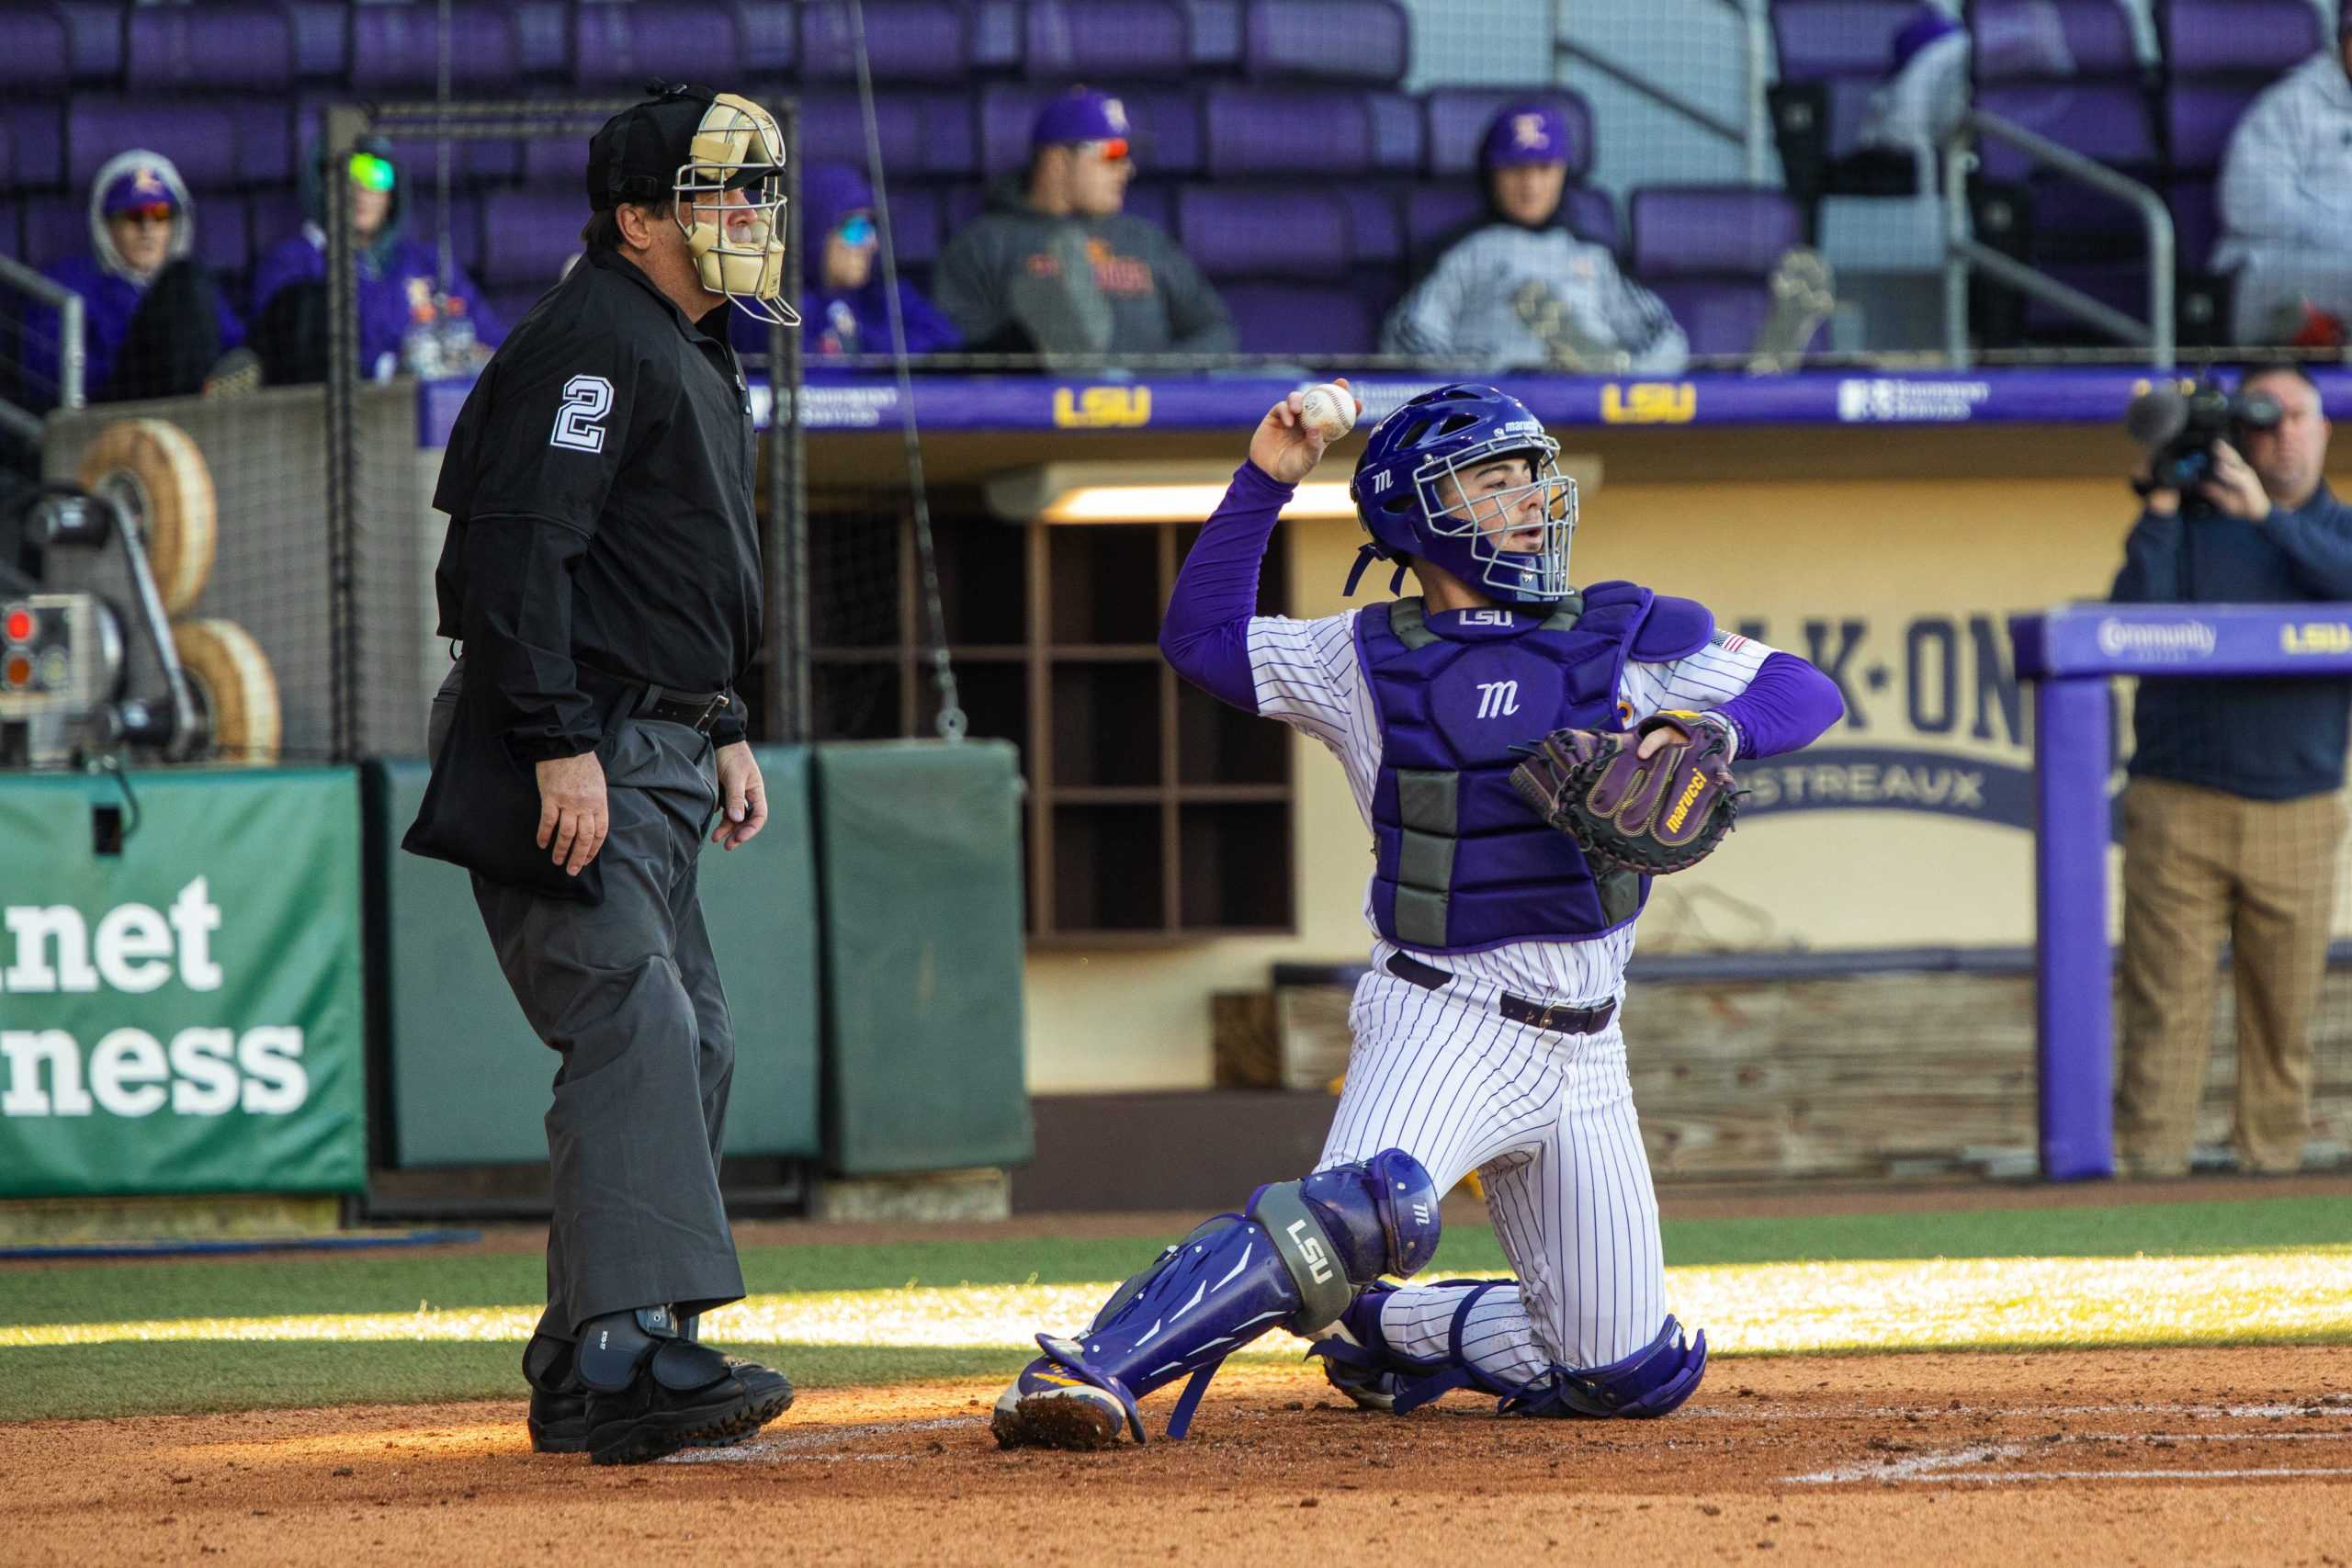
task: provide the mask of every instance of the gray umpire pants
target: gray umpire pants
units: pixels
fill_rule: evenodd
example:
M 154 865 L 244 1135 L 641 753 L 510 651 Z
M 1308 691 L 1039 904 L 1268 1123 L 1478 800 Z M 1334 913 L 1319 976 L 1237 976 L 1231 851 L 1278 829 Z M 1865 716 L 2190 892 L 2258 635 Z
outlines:
M 561 1056 L 545 1123 L 551 1166 L 553 1207 L 547 1256 L 548 1303 L 538 1331 L 569 1340 L 589 1318 L 663 1303 L 686 1316 L 741 1298 L 744 1285 L 719 1191 L 717 1168 L 735 1058 L 731 1021 L 697 897 L 700 840 L 719 802 L 711 745 L 688 726 L 628 719 L 605 768 L 610 831 L 599 854 L 605 895 L 594 908 L 473 878 L 475 898 L 503 972 L 534 1032 Z M 435 756 L 454 712 L 462 662 L 435 698 L 430 739 Z

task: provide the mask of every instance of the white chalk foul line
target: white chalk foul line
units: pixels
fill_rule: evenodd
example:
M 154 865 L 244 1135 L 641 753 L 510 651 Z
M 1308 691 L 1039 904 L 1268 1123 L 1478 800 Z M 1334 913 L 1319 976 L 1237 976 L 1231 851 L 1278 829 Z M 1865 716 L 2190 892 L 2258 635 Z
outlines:
M 787 1429 L 728 1447 L 680 1450 L 657 1462 L 681 1464 L 776 1461 L 791 1459 L 838 1459 L 888 1460 L 906 1456 L 885 1454 L 847 1455 L 825 1450 L 842 1449 L 865 1438 L 933 1430 L 977 1424 L 978 1416 L 960 1416 L 892 1422 L 875 1422 L 797 1432 Z
M 1939 1482 L 2002 1483 L 2030 1480 L 2085 1479 L 2223 1479 L 2287 1476 L 2352 1475 L 2352 1467 L 2248 1468 L 2230 1470 L 2094 1471 L 1967 1471 L 1962 1467 L 2014 1460 L 2036 1450 L 2086 1444 L 2177 1445 L 2232 1442 L 2334 1441 L 2352 1439 L 2352 1431 L 2346 1432 L 2091 1434 L 2057 1434 L 2028 1443 L 1980 1444 L 1874 1463 L 1859 1461 L 1783 1480 L 1792 1484 L 1835 1484 L 1871 1482 L 1894 1483 L 1931 1478 Z

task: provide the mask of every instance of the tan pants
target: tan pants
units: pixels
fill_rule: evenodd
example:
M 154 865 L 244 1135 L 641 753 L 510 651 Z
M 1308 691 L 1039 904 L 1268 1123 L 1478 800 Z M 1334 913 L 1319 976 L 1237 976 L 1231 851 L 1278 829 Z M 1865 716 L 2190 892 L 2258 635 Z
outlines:
M 2225 938 L 2231 945 L 2237 1009 L 2238 1084 L 2233 1142 L 2243 1168 L 2270 1172 L 2297 1169 L 2307 1136 L 2312 1066 L 2310 1025 L 2324 973 L 2335 904 L 2344 808 L 2334 793 L 2285 801 L 2260 801 L 2167 781 L 2134 779 L 2124 795 L 2124 928 L 2116 1121 L 2120 1162 L 2126 1174 L 2176 1174 L 2187 1169 L 2211 1038 L 2219 954 Z

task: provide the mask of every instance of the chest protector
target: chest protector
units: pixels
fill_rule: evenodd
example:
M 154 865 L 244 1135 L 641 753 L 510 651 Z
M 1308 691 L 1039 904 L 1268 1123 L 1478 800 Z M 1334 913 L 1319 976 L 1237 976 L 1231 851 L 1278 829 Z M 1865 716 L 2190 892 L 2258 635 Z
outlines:
M 1370 606 L 1357 618 L 1360 663 L 1371 681 L 1383 735 L 1382 762 L 1373 800 L 1376 863 L 1372 903 L 1376 928 L 1391 942 L 1432 952 L 1472 951 L 1525 940 L 1587 940 L 1631 921 L 1647 898 L 1649 879 L 1625 871 L 1597 875 L 1575 842 L 1540 821 L 1508 783 L 1520 757 L 1510 750 L 1555 728 L 1622 728 L 1616 695 L 1628 657 L 1659 660 L 1684 656 L 1706 643 L 1713 622 L 1700 607 L 1627 582 L 1603 582 L 1561 601 L 1548 615 L 1493 608 L 1427 615 L 1419 597 Z

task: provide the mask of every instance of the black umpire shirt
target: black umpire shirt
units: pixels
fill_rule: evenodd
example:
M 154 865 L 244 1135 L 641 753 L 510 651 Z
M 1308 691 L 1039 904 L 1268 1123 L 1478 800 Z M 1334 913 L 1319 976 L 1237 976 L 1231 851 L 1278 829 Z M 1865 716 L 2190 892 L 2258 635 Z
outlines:
M 469 695 L 479 681 L 500 700 L 500 728 L 515 755 L 529 761 L 591 751 L 601 739 L 598 705 L 586 690 L 617 677 L 693 694 L 730 689 L 753 659 L 762 637 L 762 579 L 753 498 L 755 446 L 748 389 L 725 333 L 725 302 L 696 323 L 620 254 L 594 252 L 521 320 L 483 370 L 454 425 L 433 503 L 451 519 L 435 576 L 439 635 L 463 640 Z M 720 745 L 745 737 L 741 701 L 712 731 Z

